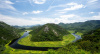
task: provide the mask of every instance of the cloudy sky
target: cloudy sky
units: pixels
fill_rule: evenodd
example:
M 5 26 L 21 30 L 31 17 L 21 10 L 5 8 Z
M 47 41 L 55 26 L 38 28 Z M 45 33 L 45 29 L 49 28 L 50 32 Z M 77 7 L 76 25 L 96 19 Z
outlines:
M 55 23 L 57 24 L 61 22 L 66 23 L 82 22 L 89 20 L 100 20 L 100 0 L 0 0 L 0 21 L 3 21 L 10 25 L 17 25 L 21 26 L 26 25 L 33 25 L 40 24 L 51 23 Z

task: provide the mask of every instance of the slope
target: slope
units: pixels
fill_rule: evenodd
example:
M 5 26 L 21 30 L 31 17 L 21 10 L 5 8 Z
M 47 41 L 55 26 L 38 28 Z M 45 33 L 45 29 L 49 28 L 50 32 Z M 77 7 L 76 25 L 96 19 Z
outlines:
M 67 24 L 61 23 L 57 24 L 68 30 L 76 30 L 74 31 L 85 33 L 86 31 L 90 31 L 96 29 L 100 27 L 100 20 L 89 20 L 91 21 L 81 22 L 73 23 Z
M 70 33 L 66 31 L 66 30 L 59 26 L 55 24 L 49 23 L 47 24 L 46 24 L 35 29 L 31 32 L 29 33 L 32 34 L 31 42 L 32 41 L 61 41 L 62 40 L 64 35 L 68 34 Z
M 3 47 L 4 48 L 3 46 L 8 43 L 12 40 L 20 37 L 20 35 L 15 31 L 19 31 L 18 30 L 5 23 L 0 21 L 0 49 L 1 51 Z

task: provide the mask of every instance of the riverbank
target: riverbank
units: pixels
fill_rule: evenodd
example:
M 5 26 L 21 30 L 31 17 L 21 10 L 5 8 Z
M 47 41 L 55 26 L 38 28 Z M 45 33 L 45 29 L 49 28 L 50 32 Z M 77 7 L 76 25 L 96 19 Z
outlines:
M 30 41 L 31 35 L 27 36 L 28 37 L 23 38 L 17 42 L 19 43 L 19 44 L 27 46 L 40 47 L 62 47 L 72 42 L 75 38 L 73 35 L 69 34 L 70 35 L 63 36 L 63 41 L 46 41 L 38 42 L 34 42 Z
M 47 50 L 49 51 L 40 51 L 32 50 L 28 50 L 16 49 L 9 47 L 9 44 L 8 46 L 9 42 L 7 45 L 5 45 L 6 49 L 7 50 L 3 51 L 4 53 L 15 54 L 20 54 L 18 53 L 22 54 L 20 53 L 30 54 L 31 53 L 38 54 L 43 53 L 41 54 L 46 54 L 50 51 L 52 50 L 50 49 Z M 72 41 L 76 38 L 74 36 L 70 34 L 71 35 L 64 36 L 64 40 L 67 45 L 69 41 L 70 44 L 71 42 Z M 54 44 L 65 43 L 63 42 L 57 42 L 59 43 L 55 42 L 52 44 L 56 43 Z M 28 36 L 24 38 L 30 37 Z M 26 40 L 23 38 L 22 38 L 22 39 Z M 43 46 L 42 44 L 41 46 Z M 74 38 L 74 39 L 73 40 L 73 38 Z M 25 41 L 24 42 L 25 44 Z M 50 45 L 49 44 L 49 46 L 50 46 Z M 61 44 L 61 46 L 62 46 L 62 45 Z

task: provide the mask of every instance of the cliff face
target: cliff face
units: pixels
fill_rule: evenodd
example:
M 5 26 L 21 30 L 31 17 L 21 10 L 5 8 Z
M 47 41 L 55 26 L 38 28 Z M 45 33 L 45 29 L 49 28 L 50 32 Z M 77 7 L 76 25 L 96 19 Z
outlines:
M 37 28 L 38 29 L 35 29 L 31 32 L 29 33 L 33 35 L 32 36 L 31 41 L 61 41 L 63 36 L 69 33 L 69 32 L 66 31 L 66 30 L 59 26 L 55 24 L 49 24 L 51 23 L 47 24 L 46 24 L 42 26 Z

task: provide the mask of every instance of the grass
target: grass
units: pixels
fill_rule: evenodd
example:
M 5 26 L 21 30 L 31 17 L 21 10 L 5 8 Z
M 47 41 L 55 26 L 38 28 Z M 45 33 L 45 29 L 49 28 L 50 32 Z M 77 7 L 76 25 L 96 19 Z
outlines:
M 30 44 L 30 46 L 40 46 L 38 47 L 45 46 L 43 47 L 48 46 L 54 46 L 54 48 L 56 43 L 56 46 L 61 46 L 59 47 L 63 46 L 64 46 L 64 47 L 57 50 L 54 50 L 50 49 L 47 51 L 41 51 L 29 50 L 15 49 L 14 49 L 10 47 L 9 46 L 10 41 L 7 45 L 6 43 L 5 47 L 6 49 L 4 51 L 0 52 L 0 54 L 91 54 L 91 52 L 90 51 L 86 51 L 82 49 L 80 49 L 76 46 L 72 45 L 70 48 L 65 46 L 66 45 L 70 43 L 71 43 L 71 40 L 72 42 L 75 37 L 70 34 L 66 36 L 63 36 L 63 41 L 58 41 L 50 42 L 52 41 L 38 42 L 32 42 L 30 41 L 31 35 L 28 36 L 24 38 L 19 41 L 20 44 L 25 44 L 26 42 L 26 45 Z M 82 35 L 82 33 L 75 33 L 78 35 Z M 70 33 L 73 33 L 75 31 L 70 31 Z M 23 35 L 24 32 L 20 33 Z M 65 50 L 68 48 L 69 48 L 69 50 Z M 94 53 L 96 54 L 100 54 L 100 53 Z M 28 41 L 29 41 L 29 42 L 28 43 Z M 42 44 L 43 44 L 43 45 L 42 46 Z
M 48 51 L 40 51 L 28 50 L 16 49 L 11 48 L 9 45 L 9 43 L 5 45 L 6 49 L 0 54 L 43 54 L 47 52 Z
M 79 36 L 83 35 L 83 33 L 77 32 L 76 35 L 80 35 Z
M 16 49 L 14 49 L 10 47 L 9 48 L 9 44 L 10 42 L 4 46 L 7 48 L 1 53 L 0 54 L 91 54 L 90 51 L 86 51 L 81 49 L 78 49 L 77 46 L 72 46 L 71 49 L 73 50 L 70 51 L 65 51 L 67 50 L 63 51 L 60 51 L 63 49 L 59 50 L 54 50 L 50 49 L 47 51 L 40 51 L 28 50 Z M 64 47 L 63 47 L 63 48 L 67 49 Z M 96 54 L 97 54 L 97 53 L 96 52 Z M 99 53 L 98 52 L 98 54 L 99 54 Z
M 33 31 L 31 30 L 24 30 L 27 31 Z
M 70 35 L 63 36 L 63 41 L 46 41 L 38 42 L 34 42 L 30 41 L 31 35 L 27 36 L 28 37 L 23 38 L 17 42 L 20 43 L 18 44 L 29 46 L 42 47 L 61 47 L 66 45 L 73 41 L 75 38 L 73 35 L 69 34 Z
M 22 38 L 21 41 L 20 39 L 18 43 L 22 44 L 23 45 L 24 44 L 29 46 L 33 46 L 44 47 L 53 47 L 51 46 L 56 47 L 61 47 L 66 45 L 72 42 L 72 41 L 76 38 L 70 34 L 66 36 L 63 36 L 63 41 L 58 41 L 50 42 L 52 41 L 39 42 L 31 42 L 30 39 L 31 35 L 27 36 L 28 37 Z M 50 48 L 48 51 L 41 51 L 29 50 L 15 49 L 11 48 L 9 45 L 10 41 L 9 43 L 5 45 L 6 50 L 5 48 L 4 52 L 3 50 L 1 54 L 49 54 L 50 50 L 52 52 Z M 19 33 L 22 35 L 25 33 L 23 32 Z M 29 30 L 28 29 L 28 31 L 29 31 Z M 30 31 L 31 31 L 31 30 L 30 29 Z
M 25 32 L 22 32 L 18 33 L 22 36 L 24 33 Z
M 73 30 L 68 30 L 68 32 L 72 33 L 76 32 Z
M 88 51 L 87 51 L 80 49 L 76 48 L 78 47 L 72 46 L 71 48 L 73 49 L 70 51 L 65 51 L 67 50 L 60 52 L 62 51 L 56 50 L 58 51 L 50 49 L 47 51 L 41 51 L 29 50 L 15 49 L 14 49 L 10 47 L 9 48 L 9 44 L 10 42 L 4 46 L 7 48 L 0 54 L 65 54 L 63 53 L 67 54 L 65 53 L 70 54 L 92 54 Z M 58 46 L 61 47 L 66 45 L 70 43 L 72 42 L 70 41 L 73 41 L 75 37 L 70 34 L 66 36 L 63 36 L 63 41 L 58 41 L 50 42 L 52 41 L 38 42 L 32 42 L 30 41 L 31 35 L 30 35 L 26 37 L 21 39 L 21 41 L 20 39 L 18 43 L 23 44 L 30 46 L 36 46 L 41 47 L 45 47 L 49 46 L 47 47 L 53 46 L 54 47 Z M 73 31 L 69 31 L 72 33 L 73 33 Z M 20 33 L 22 34 L 25 32 Z M 79 32 L 79 34 L 80 34 L 80 33 Z M 65 48 L 65 47 L 64 46 L 64 48 Z
M 84 34 L 80 32 L 79 32 L 78 32 L 75 34 L 80 36 Z M 67 30 L 71 33 L 74 33 L 76 31 L 71 30 Z

